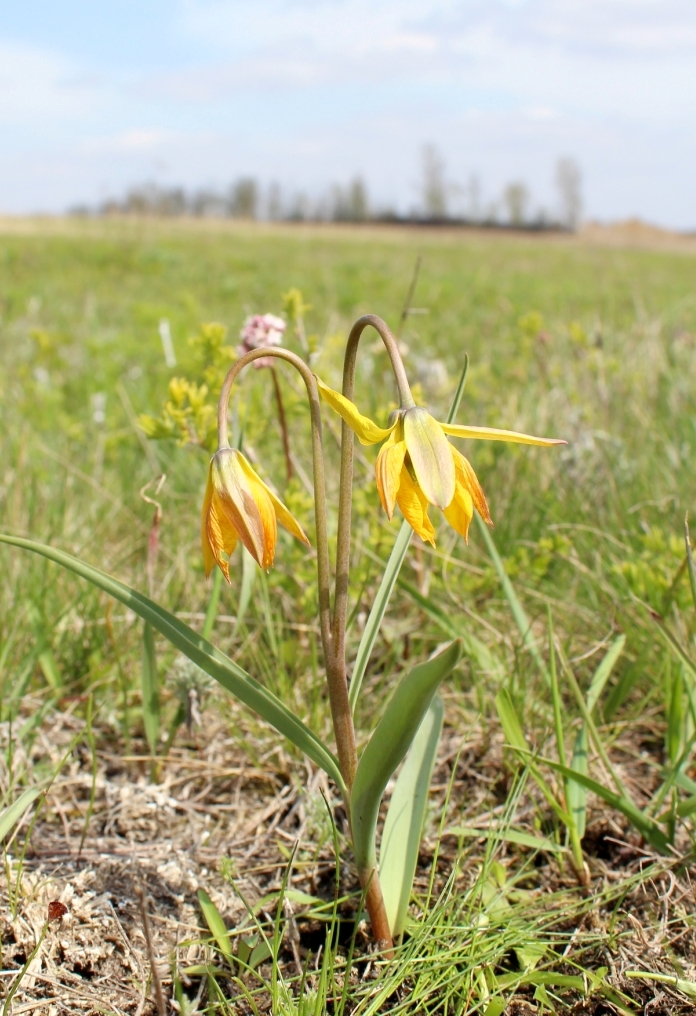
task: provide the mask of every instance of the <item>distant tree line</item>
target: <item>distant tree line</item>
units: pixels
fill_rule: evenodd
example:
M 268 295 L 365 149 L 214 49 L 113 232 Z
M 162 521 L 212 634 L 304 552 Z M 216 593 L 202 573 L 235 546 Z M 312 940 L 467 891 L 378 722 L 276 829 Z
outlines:
M 129 214 L 141 216 L 188 216 L 277 221 L 333 221 L 337 222 L 402 221 L 438 224 L 465 224 L 489 227 L 527 229 L 577 229 L 582 215 L 581 173 L 577 164 L 572 158 L 561 158 L 556 165 L 555 179 L 556 199 L 553 208 L 535 207 L 528 187 L 521 181 L 511 181 L 497 198 L 484 202 L 479 177 L 472 176 L 465 187 L 448 180 L 443 159 L 435 147 L 428 145 L 423 148 L 420 198 L 406 214 L 372 204 L 364 181 L 358 175 L 346 185 L 335 184 L 318 198 L 301 191 L 286 193 L 277 182 L 263 189 L 253 177 L 240 177 L 225 191 L 206 188 L 189 193 L 180 187 L 168 187 L 154 183 L 131 188 L 122 199 L 108 199 L 96 210 L 97 214 Z M 92 214 L 94 210 L 83 207 L 72 210 L 76 214 Z

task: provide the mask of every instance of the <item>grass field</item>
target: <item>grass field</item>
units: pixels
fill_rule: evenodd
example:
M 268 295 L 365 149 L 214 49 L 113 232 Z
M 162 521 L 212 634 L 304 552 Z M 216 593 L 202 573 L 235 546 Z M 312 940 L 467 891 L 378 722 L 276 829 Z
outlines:
M 160 760 L 151 765 L 141 717 L 142 626 L 135 616 L 42 559 L 6 547 L 0 553 L 1 776 L 5 804 L 54 775 L 55 783 L 6 839 L 2 915 L 3 975 L 30 960 L 48 899 L 64 899 L 73 913 L 48 932 L 15 996 L 14 1006 L 45 998 L 45 1012 L 148 1012 L 150 955 L 145 946 L 137 892 L 143 887 L 166 993 L 176 992 L 180 1011 L 247 1013 L 503 1012 L 692 1012 L 696 997 L 696 908 L 689 879 L 696 805 L 692 752 L 696 735 L 695 611 L 685 554 L 684 517 L 695 506 L 696 418 L 696 252 L 607 247 L 576 239 L 377 229 L 212 227 L 138 222 L 73 223 L 0 233 L 0 530 L 59 546 L 147 592 L 147 546 L 153 511 L 139 491 L 166 472 L 154 596 L 199 629 L 210 597 L 200 560 L 198 522 L 207 462 L 205 449 L 145 439 L 136 415 L 160 415 L 171 376 L 203 377 L 191 338 L 206 321 L 223 323 L 233 346 L 246 314 L 283 311 L 282 293 L 297 286 L 310 306 L 304 319 L 317 373 L 339 388 L 343 344 L 354 318 L 371 311 L 397 328 L 418 255 L 423 263 L 401 338 L 418 398 L 443 420 L 467 353 L 471 361 L 458 421 L 566 438 L 561 450 L 468 442 L 467 449 L 492 508 L 495 547 L 532 628 L 515 618 L 492 553 L 475 525 L 468 546 L 441 523 L 435 550 L 414 539 L 368 669 L 357 727 L 366 736 L 400 673 L 455 633 L 464 636 L 468 654 L 444 690 L 445 726 L 421 856 L 409 935 L 391 965 L 373 964 L 362 925 L 350 946 L 358 895 L 348 852 L 338 867 L 341 906 L 333 910 L 335 854 L 322 794 L 332 789 L 249 713 L 197 678 L 163 640 L 156 645 L 161 686 Z M 318 655 L 313 559 L 300 544 L 281 535 L 274 570 L 259 574 L 240 618 L 241 562 L 233 558 L 231 588 L 224 587 L 213 640 L 328 737 L 329 721 Z M 249 372 L 236 405 L 246 447 L 312 536 L 308 416 L 299 385 L 284 371 L 281 381 L 296 469 L 289 485 L 267 371 Z M 590 777 L 616 794 L 619 786 L 654 824 L 647 830 L 608 798 L 588 793 L 583 847 L 590 881 L 580 884 L 570 863 L 563 825 L 550 802 L 564 780 L 545 760 L 571 754 L 584 718 L 578 701 L 613 645 L 616 656 L 592 715 L 585 717 Z M 207 889 L 237 940 L 249 919 L 237 890 L 272 931 L 284 867 L 297 840 L 283 921 L 279 982 L 266 964 L 237 979 L 205 975 L 205 965 L 225 966 L 196 903 L 195 889 Z M 399 524 L 386 522 L 373 484 L 373 449 L 359 449 L 350 641 L 355 649 Z M 368 337 L 359 358 L 357 404 L 384 424 L 396 397 L 384 352 Z M 510 749 L 510 727 L 501 728 L 501 688 L 534 756 Z M 337 488 L 336 418 L 328 417 L 330 508 Z M 169 319 L 178 364 L 167 369 L 158 332 L 160 318 Z M 195 687 L 200 722 L 181 726 L 180 704 Z M 560 701 L 555 715 L 548 619 L 555 633 Z M 339 923 L 340 946 L 325 950 L 324 926 Z

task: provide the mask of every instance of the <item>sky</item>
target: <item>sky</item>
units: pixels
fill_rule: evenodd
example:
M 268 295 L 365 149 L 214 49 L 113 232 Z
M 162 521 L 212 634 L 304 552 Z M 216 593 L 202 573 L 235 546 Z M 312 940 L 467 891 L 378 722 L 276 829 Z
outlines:
M 443 158 L 453 211 L 467 211 L 472 176 L 479 180 L 483 206 L 496 202 L 507 183 L 522 180 L 532 193 L 532 209 L 556 210 L 555 167 L 560 157 L 574 158 L 581 170 L 585 218 L 613 220 L 636 216 L 675 229 L 696 229 L 696 2 L 690 0 L 121 0 L 5 0 L 0 6 L 0 213 L 59 212 L 78 204 L 95 205 L 147 180 L 168 186 L 225 188 L 242 174 L 315 196 L 360 174 L 374 203 L 407 211 L 420 203 L 424 145 L 434 145 Z

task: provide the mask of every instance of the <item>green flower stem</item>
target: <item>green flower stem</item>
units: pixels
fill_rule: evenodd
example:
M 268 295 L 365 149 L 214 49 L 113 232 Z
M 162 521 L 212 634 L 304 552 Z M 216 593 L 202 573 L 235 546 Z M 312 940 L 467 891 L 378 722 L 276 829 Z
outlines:
M 350 557 L 354 441 L 353 431 L 343 421 L 341 445 L 341 465 L 337 540 L 336 581 L 333 620 L 333 642 L 336 665 L 341 666 L 346 682 L 345 657 L 345 643 Z M 358 344 L 365 328 L 372 325 L 382 339 L 390 358 L 396 381 L 401 407 L 406 408 L 415 406 L 396 338 L 383 320 L 375 315 L 364 315 L 356 321 L 351 330 L 345 351 L 342 394 L 353 402 Z
M 338 684 L 348 692 L 345 643 L 350 561 L 354 436 L 347 424 L 342 422 L 341 457 L 334 608 L 332 624 L 332 660 L 330 667 Z M 382 339 L 390 358 L 396 381 L 401 408 L 409 408 L 415 406 L 396 338 L 383 320 L 375 315 L 365 315 L 357 320 L 351 330 L 345 351 L 342 394 L 353 402 L 357 353 L 359 342 L 365 327 L 372 326 Z M 375 938 L 388 957 L 392 955 L 392 938 L 377 868 L 359 870 L 360 881 L 366 893 L 365 901 Z M 354 769 L 350 774 L 343 773 L 350 794 L 356 774 Z
M 218 409 L 218 441 L 221 448 L 228 447 L 228 404 L 232 385 L 241 371 L 258 357 L 271 356 L 285 360 L 297 369 L 306 385 L 310 405 L 314 482 L 314 492 L 319 598 L 320 630 L 326 665 L 328 690 L 340 769 L 349 794 L 357 766 L 357 757 L 354 729 L 345 674 L 345 664 L 337 668 L 331 626 L 330 580 L 321 413 L 320 397 L 313 373 L 301 358 L 283 347 L 263 347 L 249 352 L 239 359 L 229 370 L 222 387 Z

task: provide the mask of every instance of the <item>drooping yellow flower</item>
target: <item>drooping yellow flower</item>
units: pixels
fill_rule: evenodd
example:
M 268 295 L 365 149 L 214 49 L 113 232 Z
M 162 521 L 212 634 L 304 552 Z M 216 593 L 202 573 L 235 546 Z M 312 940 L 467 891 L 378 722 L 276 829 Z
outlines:
M 410 525 L 421 538 L 435 546 L 435 532 L 428 515 L 428 508 L 431 504 L 440 508 L 450 526 L 466 539 L 475 507 L 486 523 L 493 525 L 484 493 L 470 463 L 447 439 L 448 434 L 456 437 L 548 446 L 567 443 L 563 440 L 542 438 L 506 430 L 439 423 L 422 407 L 401 408 L 392 414 L 388 428 L 381 428 L 360 413 L 355 405 L 341 394 L 329 388 L 317 377 L 320 395 L 342 418 L 365 446 L 384 442 L 378 454 L 375 467 L 377 487 L 382 504 L 390 520 L 396 504 Z
M 216 563 L 230 582 L 228 559 L 239 539 L 261 567 L 268 570 L 273 564 L 277 539 L 277 522 L 281 523 L 290 533 L 309 546 L 309 542 L 301 527 L 286 507 L 259 477 L 241 452 L 228 448 L 222 448 L 211 459 L 201 518 L 201 539 L 206 579 Z

